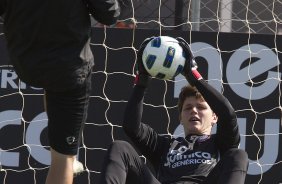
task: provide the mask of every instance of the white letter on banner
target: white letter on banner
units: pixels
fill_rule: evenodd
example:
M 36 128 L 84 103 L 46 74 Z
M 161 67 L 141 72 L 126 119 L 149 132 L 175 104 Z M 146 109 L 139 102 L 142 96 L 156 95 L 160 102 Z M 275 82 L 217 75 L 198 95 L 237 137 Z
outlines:
M 15 82 L 14 81 L 17 77 L 16 73 L 12 71 L 8 70 L 2 70 L 1 79 L 1 88 L 7 88 L 7 87 L 9 83 L 11 87 L 15 89 L 17 88 L 17 86 Z
M 4 127 L 10 125 L 21 125 L 21 111 L 15 110 L 9 110 L 1 112 L 0 113 L 0 130 Z M 0 149 L 0 161 L 1 165 L 12 167 L 18 167 L 19 165 L 19 154 L 20 153 L 16 152 L 7 151 Z
M 44 148 L 41 143 L 40 138 L 40 136 L 42 132 L 47 126 L 47 120 L 48 122 L 47 116 L 45 112 L 42 112 L 42 113 L 36 116 L 29 125 L 26 131 L 26 143 L 30 148 L 30 150 L 29 150 L 32 157 L 39 162 L 46 165 L 50 165 L 51 161 L 50 155 L 50 151 Z
M 275 163 L 278 156 L 279 140 L 279 132 L 280 126 L 279 119 L 266 119 L 265 122 L 264 143 L 262 143 L 264 146 L 263 155 L 257 160 L 250 160 L 248 171 L 249 176 L 250 175 L 259 175 L 269 170 Z M 246 118 L 238 118 L 238 122 L 240 128 L 244 124 L 245 126 L 246 124 Z M 245 150 L 245 138 L 241 135 L 242 140 L 241 141 L 240 148 Z M 241 128 L 240 129 L 241 134 L 245 135 L 246 133 L 246 127 L 244 133 Z
M 17 89 L 18 87 L 18 86 L 15 81 L 15 80 L 19 78 L 18 77 L 15 71 L 12 71 L 7 69 L 3 70 L 5 69 L 2 70 L 1 79 L 1 88 L 8 88 L 8 83 L 13 89 Z M 20 81 L 19 80 L 20 84 L 20 88 L 22 89 L 26 89 L 26 84 L 24 82 Z
M 278 66 L 280 63 L 278 58 L 276 54 L 267 47 L 263 45 L 259 44 L 251 44 L 242 47 L 236 50 L 233 54 L 229 60 L 227 64 L 226 73 L 226 77 L 229 85 L 236 94 L 243 98 L 247 99 L 256 100 L 263 98 L 269 95 L 276 89 L 280 82 L 280 81 L 276 79 L 281 78 L 281 73 L 277 72 L 269 71 L 271 69 Z M 244 83 L 266 72 L 267 72 L 268 76 L 266 81 L 258 86 L 253 86 L 252 88 Z M 253 58 L 259 58 L 259 60 L 243 68 L 241 68 L 243 62 L 244 62 Z

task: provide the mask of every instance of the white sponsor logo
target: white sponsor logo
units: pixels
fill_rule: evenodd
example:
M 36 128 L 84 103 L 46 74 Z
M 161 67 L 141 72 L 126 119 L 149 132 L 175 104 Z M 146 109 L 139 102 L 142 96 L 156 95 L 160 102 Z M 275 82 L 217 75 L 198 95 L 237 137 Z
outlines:
M 167 157 L 167 161 L 164 165 L 164 166 L 172 168 L 175 168 L 188 165 L 206 164 L 210 164 L 212 163 L 212 159 L 211 154 L 207 152 L 203 152 L 199 151 L 190 153 L 186 155 L 185 152 L 190 149 L 185 146 L 181 146 L 180 148 L 176 150 L 172 150 L 168 155 Z

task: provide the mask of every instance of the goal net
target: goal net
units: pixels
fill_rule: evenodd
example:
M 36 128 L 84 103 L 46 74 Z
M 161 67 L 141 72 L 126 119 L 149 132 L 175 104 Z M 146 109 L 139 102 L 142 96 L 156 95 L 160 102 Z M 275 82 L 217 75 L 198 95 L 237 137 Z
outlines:
M 84 165 L 85 171 L 74 179 L 74 183 L 98 183 L 104 156 L 109 145 L 115 140 L 129 140 L 122 130 L 123 115 L 125 107 L 132 90 L 132 86 L 135 75 L 134 70 L 136 59 L 136 52 L 139 46 L 145 38 L 153 36 L 166 35 L 174 37 L 180 36 L 186 39 L 190 44 L 204 78 L 227 97 L 236 110 L 241 136 L 240 148 L 246 150 L 249 156 L 249 167 L 246 183 L 278 183 L 282 181 L 281 172 L 282 168 L 281 125 L 281 80 L 280 61 L 282 57 L 282 2 L 278 0 L 258 0 L 254 1 L 246 0 L 237 1 L 227 0 L 216 1 L 212 0 L 188 0 L 178 1 L 161 0 L 157 1 L 143 0 L 119 0 L 122 7 L 122 14 L 117 25 L 109 27 L 105 27 L 92 19 L 93 32 L 91 44 L 95 59 L 95 66 L 92 74 L 93 84 L 87 121 L 82 135 L 82 139 L 79 149 L 78 160 Z M 50 162 L 49 147 L 47 139 L 47 117 L 43 107 L 43 90 L 29 86 L 19 80 L 10 63 L 5 44 L 5 35 L 3 31 L 3 23 L 0 19 L 0 149 L 0 182 L 6 184 L 18 183 L 22 181 L 26 183 L 44 183 Z M 177 105 L 178 95 L 181 87 L 187 83 L 180 75 L 174 79 L 167 81 L 153 79 L 144 102 L 144 115 L 142 122 L 149 124 L 159 133 L 175 136 L 183 136 L 183 131 L 178 119 Z

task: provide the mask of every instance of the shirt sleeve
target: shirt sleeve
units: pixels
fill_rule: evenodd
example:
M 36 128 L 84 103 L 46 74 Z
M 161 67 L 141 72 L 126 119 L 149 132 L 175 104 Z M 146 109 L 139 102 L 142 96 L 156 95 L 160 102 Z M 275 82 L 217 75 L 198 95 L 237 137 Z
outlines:
M 220 150 L 221 154 L 223 154 L 229 149 L 234 148 L 238 148 L 240 141 L 240 136 L 239 131 L 236 114 L 234 110 L 234 109 L 230 103 L 227 98 L 226 98 L 219 92 L 214 88 L 208 84 L 205 80 L 200 80 L 196 82 L 195 81 L 195 85 L 204 98 L 218 117 L 217 127 L 216 140 L 218 146 Z
M 161 136 L 159 135 L 149 126 L 147 124 L 141 123 L 142 114 L 143 110 L 143 104 L 144 94 L 146 89 L 143 87 L 135 86 L 132 94 L 129 100 L 125 111 L 124 118 L 123 128 L 125 132 L 130 138 L 135 145 L 143 155 L 151 161 L 153 165 L 157 165 L 160 160 L 160 156 L 163 150 L 168 142 L 169 141 L 167 137 Z
M 99 22 L 106 25 L 111 25 L 115 23 L 116 23 L 120 14 L 120 7 L 117 0 L 84 0 L 88 8 L 90 14 Z
M 4 14 L 6 6 L 6 0 L 0 0 L 0 16 L 2 16 Z

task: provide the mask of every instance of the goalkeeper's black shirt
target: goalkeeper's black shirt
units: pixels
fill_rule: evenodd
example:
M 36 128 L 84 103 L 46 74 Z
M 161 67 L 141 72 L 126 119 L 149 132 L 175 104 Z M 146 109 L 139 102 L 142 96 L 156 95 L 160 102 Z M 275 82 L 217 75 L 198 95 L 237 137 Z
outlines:
M 143 100 L 145 89 L 139 86 L 135 86 L 131 98 L 130 98 L 126 109 L 123 127 L 125 131 L 142 154 L 151 162 L 155 169 L 157 178 L 160 182 L 165 184 L 170 183 L 196 183 L 200 183 L 210 172 L 219 160 L 221 155 L 223 155 L 229 148 L 238 148 L 240 140 L 236 115 L 228 100 L 203 80 L 197 81 L 195 85 L 208 103 L 213 111 L 217 114 L 218 118 L 217 127 L 217 131 L 215 135 L 188 135 L 184 138 L 173 138 L 157 134 L 151 127 L 145 124 L 141 123 L 141 119 L 143 108 Z
M 93 7 L 99 14 L 99 21 L 104 24 L 113 24 L 118 19 L 119 11 L 116 0 L 23 0 L 0 0 L 0 17 L 4 12 L 4 31 L 11 62 L 14 66 L 19 77 L 25 82 L 34 86 L 55 89 L 61 88 L 64 89 L 73 87 L 82 78 L 90 72 L 93 65 L 93 56 L 89 45 L 91 34 L 91 30 L 90 13 L 85 2 L 92 2 Z

